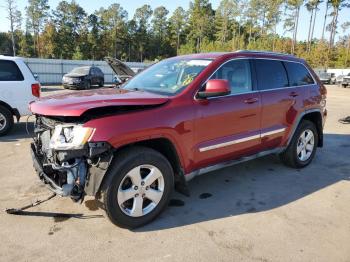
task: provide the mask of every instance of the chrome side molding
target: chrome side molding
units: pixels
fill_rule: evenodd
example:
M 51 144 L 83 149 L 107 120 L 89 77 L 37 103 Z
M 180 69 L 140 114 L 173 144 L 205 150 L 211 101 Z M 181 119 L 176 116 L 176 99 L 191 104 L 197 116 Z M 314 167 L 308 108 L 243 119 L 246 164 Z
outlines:
M 280 133 L 285 132 L 286 128 L 280 128 L 278 129 L 266 132 L 256 135 L 246 137 L 239 139 L 233 140 L 226 142 L 213 145 L 205 147 L 199 148 L 200 153 L 201 152 L 205 152 L 207 151 L 221 148 L 236 144 L 245 142 L 256 139 L 265 137 L 271 135 Z

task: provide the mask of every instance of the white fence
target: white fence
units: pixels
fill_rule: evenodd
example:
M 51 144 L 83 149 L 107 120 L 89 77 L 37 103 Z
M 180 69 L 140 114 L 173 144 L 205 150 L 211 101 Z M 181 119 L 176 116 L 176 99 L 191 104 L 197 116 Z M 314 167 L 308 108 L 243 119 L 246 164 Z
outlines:
M 344 68 L 330 69 L 332 68 L 324 69 L 317 68 L 313 70 L 318 74 L 323 72 L 330 73 L 334 73 L 335 75 L 335 77 L 337 77 L 341 75 L 348 75 L 350 72 L 350 68 Z
M 113 79 L 114 73 L 108 64 L 104 61 L 82 60 L 72 60 L 50 59 L 26 58 L 25 57 L 25 61 L 34 74 L 37 74 L 41 83 L 44 84 L 60 84 L 62 80 L 63 75 L 71 71 L 75 67 L 92 65 L 97 66 L 102 70 L 105 76 L 105 83 L 111 83 Z M 336 76 L 341 75 L 346 75 L 350 73 L 350 69 L 315 69 L 315 71 L 326 71 L 329 73 L 335 73 Z M 139 69 L 144 69 L 148 64 L 137 62 L 126 62 L 127 65 L 136 72 Z
M 350 69 L 327 69 L 327 73 L 333 73 L 336 75 L 334 76 L 344 75 L 348 75 L 350 73 Z
M 49 59 L 25 58 L 25 61 L 33 73 L 39 75 L 39 81 L 43 84 L 60 84 L 62 80 L 63 75 L 69 72 L 76 67 L 93 65 L 99 67 L 103 72 L 105 76 L 105 83 L 112 83 L 114 73 L 108 64 L 104 61 L 80 60 L 71 60 Z M 137 62 L 125 62 L 129 67 L 135 71 L 139 69 L 144 69 L 148 64 Z

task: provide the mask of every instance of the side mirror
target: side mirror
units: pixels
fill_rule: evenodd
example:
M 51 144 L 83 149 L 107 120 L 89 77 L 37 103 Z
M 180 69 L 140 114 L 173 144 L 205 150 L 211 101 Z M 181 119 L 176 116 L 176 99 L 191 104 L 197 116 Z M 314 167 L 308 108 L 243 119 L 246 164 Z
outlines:
M 210 80 L 206 83 L 205 90 L 200 92 L 198 92 L 198 97 L 203 99 L 211 97 L 223 96 L 227 95 L 231 93 L 230 89 L 231 89 L 228 81 L 223 79 L 217 79 L 213 80 Z

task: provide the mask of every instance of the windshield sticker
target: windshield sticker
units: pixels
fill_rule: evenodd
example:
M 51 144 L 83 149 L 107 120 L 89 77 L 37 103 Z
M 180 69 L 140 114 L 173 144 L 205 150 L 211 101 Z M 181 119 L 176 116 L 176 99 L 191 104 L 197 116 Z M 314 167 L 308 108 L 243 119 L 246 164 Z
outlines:
M 187 65 L 194 66 L 207 66 L 213 61 L 209 60 L 191 60 L 187 62 Z

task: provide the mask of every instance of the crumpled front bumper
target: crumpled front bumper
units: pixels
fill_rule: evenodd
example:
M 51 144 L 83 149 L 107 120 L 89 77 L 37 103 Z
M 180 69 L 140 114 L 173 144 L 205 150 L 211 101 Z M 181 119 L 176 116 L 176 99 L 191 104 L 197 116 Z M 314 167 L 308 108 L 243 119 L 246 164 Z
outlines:
M 39 178 L 48 188 L 50 190 L 58 195 L 63 196 L 63 191 L 62 187 L 59 186 L 44 172 L 43 167 L 40 160 L 38 154 L 37 156 L 36 149 L 34 143 L 31 143 L 31 147 L 30 150 L 33 162 L 34 169 L 35 169 L 37 173 Z
M 85 167 L 84 175 L 85 173 L 87 177 L 84 177 L 84 182 L 81 186 L 84 191 L 84 194 L 91 196 L 95 196 L 99 191 L 104 177 L 112 160 L 114 155 L 108 143 L 101 142 L 103 143 L 89 143 L 87 153 L 82 153 L 82 150 L 80 154 L 87 154 L 78 156 L 83 159 L 80 163 L 82 163 Z M 49 190 L 61 196 L 67 196 L 65 185 L 62 185 L 62 187 L 52 179 L 48 173 L 45 173 L 45 169 L 43 166 L 42 158 L 38 155 L 35 143 L 31 143 L 30 151 L 33 161 L 33 165 L 40 180 L 47 186 Z M 63 154 L 60 156 L 64 158 L 69 157 L 78 157 L 76 154 L 79 152 L 72 152 L 69 151 L 65 152 L 59 152 Z M 72 172 L 74 168 L 67 168 L 63 167 L 62 169 L 68 172 Z

